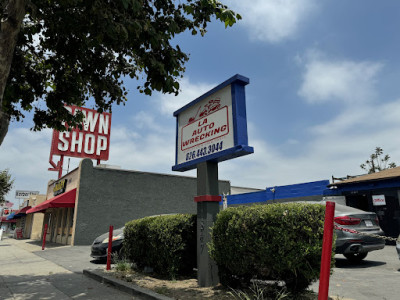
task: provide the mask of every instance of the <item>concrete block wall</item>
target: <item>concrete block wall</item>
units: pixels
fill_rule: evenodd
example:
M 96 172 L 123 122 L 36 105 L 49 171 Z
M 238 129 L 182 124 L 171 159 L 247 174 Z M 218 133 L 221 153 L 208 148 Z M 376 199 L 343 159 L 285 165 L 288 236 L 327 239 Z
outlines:
M 92 243 L 95 237 L 108 231 L 110 224 L 117 228 L 122 227 L 128 221 L 152 215 L 174 213 L 196 213 L 196 204 L 193 199 L 197 194 L 197 178 L 153 173 L 93 167 L 92 160 L 84 159 L 80 166 L 80 179 L 78 187 L 78 193 L 74 245 L 87 245 Z M 230 189 L 230 181 L 219 181 L 220 193 L 228 193 Z

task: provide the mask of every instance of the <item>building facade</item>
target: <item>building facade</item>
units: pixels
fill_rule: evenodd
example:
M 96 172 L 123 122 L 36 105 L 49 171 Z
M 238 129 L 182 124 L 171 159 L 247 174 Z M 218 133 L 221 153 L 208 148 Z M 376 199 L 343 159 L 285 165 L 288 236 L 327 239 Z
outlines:
M 400 166 L 375 173 L 359 176 L 334 183 L 329 184 L 330 192 L 336 195 L 340 195 L 345 197 L 347 205 L 367 211 L 375 212 L 378 216 L 381 227 L 387 236 L 396 237 L 400 234 Z
M 152 215 L 172 213 L 195 213 L 197 208 L 193 198 L 197 195 L 197 178 L 146 172 L 132 171 L 98 166 L 94 166 L 91 159 L 83 159 L 79 167 L 57 180 L 49 182 L 47 190 L 46 201 L 28 210 L 27 214 L 44 214 L 43 226 L 47 225 L 47 231 L 46 240 L 62 244 L 81 245 L 90 245 L 96 236 L 108 231 L 110 224 L 117 228 L 122 227 L 128 221 Z M 230 181 L 219 181 L 220 194 L 230 192 Z

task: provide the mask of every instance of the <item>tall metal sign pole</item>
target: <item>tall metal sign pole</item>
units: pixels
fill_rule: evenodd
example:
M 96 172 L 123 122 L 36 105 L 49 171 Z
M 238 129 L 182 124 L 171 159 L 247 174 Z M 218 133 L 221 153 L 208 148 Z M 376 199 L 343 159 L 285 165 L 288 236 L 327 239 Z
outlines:
M 197 165 L 197 190 L 198 196 L 194 199 L 197 203 L 197 253 L 198 275 L 198 284 L 203 287 L 210 286 L 216 286 L 219 282 L 217 266 L 208 253 L 208 248 L 207 244 L 211 241 L 211 236 L 209 228 L 213 226 L 219 211 L 219 204 L 221 197 L 219 196 L 218 171 L 218 163 L 214 162 L 203 162 Z
M 208 92 L 186 105 L 173 114 L 177 118 L 176 135 L 176 163 L 171 170 L 178 171 L 185 171 L 197 168 L 197 196 L 194 200 L 197 204 L 197 250 L 198 284 L 203 287 L 215 285 L 219 283 L 217 266 L 210 256 L 208 250 L 208 244 L 211 240 L 210 228 L 212 227 L 220 209 L 219 203 L 221 199 L 218 182 L 218 163 L 230 159 L 253 153 L 254 149 L 248 145 L 245 97 L 245 85 L 249 84 L 249 79 L 240 75 L 235 75 Z

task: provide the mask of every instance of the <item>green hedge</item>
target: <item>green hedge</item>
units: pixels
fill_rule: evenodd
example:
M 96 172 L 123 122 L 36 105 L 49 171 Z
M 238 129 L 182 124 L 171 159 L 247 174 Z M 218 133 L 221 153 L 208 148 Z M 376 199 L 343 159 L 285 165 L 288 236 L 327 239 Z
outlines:
M 178 214 L 174 215 L 164 215 L 153 217 L 148 217 L 128 222 L 125 226 L 124 233 L 124 254 L 130 260 L 136 263 L 139 268 L 143 268 L 147 266 L 153 268 L 154 272 L 161 275 L 167 275 L 173 278 L 179 274 L 186 274 L 192 272 L 196 265 L 196 216 L 191 214 Z
M 287 203 L 283 204 L 259 205 L 249 207 L 240 207 L 230 208 L 221 212 L 218 216 L 212 231 L 212 242 L 209 247 L 211 255 L 218 265 L 220 278 L 222 284 L 233 287 L 239 284 L 248 284 L 251 279 L 279 280 L 284 281 L 290 291 L 295 292 L 302 291 L 311 283 L 319 278 L 323 233 L 325 206 L 317 204 Z

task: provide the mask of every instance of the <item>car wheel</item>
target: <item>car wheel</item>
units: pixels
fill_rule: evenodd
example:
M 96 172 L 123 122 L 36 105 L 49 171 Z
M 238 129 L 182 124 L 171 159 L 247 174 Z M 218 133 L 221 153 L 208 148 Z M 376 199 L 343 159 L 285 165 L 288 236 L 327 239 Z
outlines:
M 368 252 L 364 252 L 366 253 L 357 253 L 343 254 L 349 261 L 354 262 L 359 262 L 363 260 L 368 254 Z

